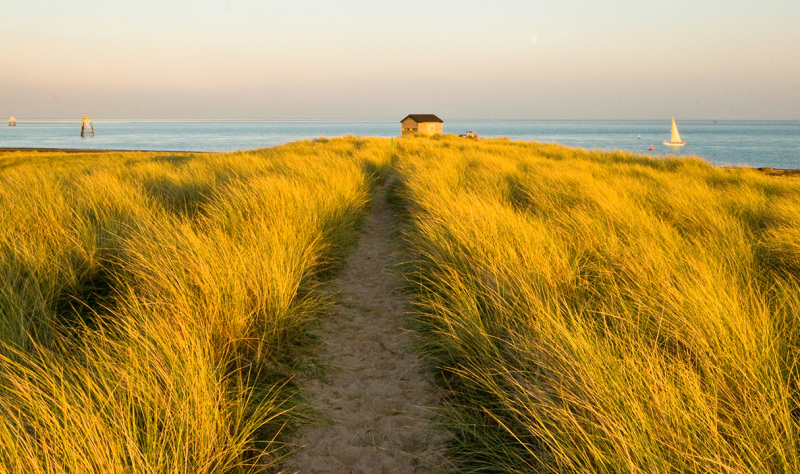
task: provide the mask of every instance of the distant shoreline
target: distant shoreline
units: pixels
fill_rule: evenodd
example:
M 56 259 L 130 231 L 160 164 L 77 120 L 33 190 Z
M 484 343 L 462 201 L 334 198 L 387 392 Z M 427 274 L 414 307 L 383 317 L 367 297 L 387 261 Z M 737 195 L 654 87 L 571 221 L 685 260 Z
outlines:
M 164 150 L 142 150 L 126 149 L 122 150 L 118 149 L 90 149 L 68 148 L 19 147 L 0 147 L 0 152 L 15 152 L 20 151 L 37 152 L 84 153 L 99 153 L 122 152 L 170 153 L 186 154 L 195 153 L 223 153 L 225 152 L 203 151 L 186 151 Z M 736 168 L 749 168 L 768 175 L 776 176 L 793 175 L 800 175 L 800 169 L 789 168 L 756 167 L 742 166 L 720 166 L 718 167 L 731 169 Z
M 179 153 L 183 154 L 194 153 L 219 153 L 221 152 L 197 151 L 158 150 L 114 149 L 91 149 L 69 148 L 54 148 L 32 147 L 0 147 L 0 152 L 15 152 L 19 151 L 36 152 L 83 153 L 100 153 L 123 152 L 135 152 L 158 153 Z
M 756 168 L 752 168 L 762 173 L 775 176 L 792 175 L 796 175 L 800 176 L 800 169 L 788 168 L 779 168 L 761 167 Z

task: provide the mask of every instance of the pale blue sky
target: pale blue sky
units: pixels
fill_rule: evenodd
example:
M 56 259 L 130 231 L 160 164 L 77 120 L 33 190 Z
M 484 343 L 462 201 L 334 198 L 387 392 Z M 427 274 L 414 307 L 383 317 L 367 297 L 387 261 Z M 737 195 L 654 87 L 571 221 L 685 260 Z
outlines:
M 800 0 L 791 0 L 559 1 L 325 1 L 104 1 L 0 0 L 0 117 L 70 118 L 87 113 L 96 118 L 299 119 L 398 119 L 409 113 L 435 113 L 444 118 L 625 119 L 678 117 L 682 119 L 800 119 Z

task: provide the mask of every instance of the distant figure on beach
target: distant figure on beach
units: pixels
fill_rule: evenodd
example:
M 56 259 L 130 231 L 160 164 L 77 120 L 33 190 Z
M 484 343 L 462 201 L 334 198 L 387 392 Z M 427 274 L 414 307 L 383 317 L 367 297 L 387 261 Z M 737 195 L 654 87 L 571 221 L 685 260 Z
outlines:
M 87 122 L 87 120 L 91 130 L 92 136 L 94 136 L 94 131 L 92 121 L 89 117 L 88 114 L 85 114 L 82 120 L 81 131 L 81 137 L 85 137 L 85 127 Z
M 9 120 L 9 126 L 16 126 L 16 120 L 14 116 L 11 116 Z

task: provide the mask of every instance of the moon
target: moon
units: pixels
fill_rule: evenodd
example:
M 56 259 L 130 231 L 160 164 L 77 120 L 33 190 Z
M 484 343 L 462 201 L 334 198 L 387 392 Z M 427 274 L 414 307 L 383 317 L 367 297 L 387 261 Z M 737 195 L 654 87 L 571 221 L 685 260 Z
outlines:
M 534 44 L 538 42 L 538 36 L 534 34 L 533 33 L 530 37 L 530 42 Z

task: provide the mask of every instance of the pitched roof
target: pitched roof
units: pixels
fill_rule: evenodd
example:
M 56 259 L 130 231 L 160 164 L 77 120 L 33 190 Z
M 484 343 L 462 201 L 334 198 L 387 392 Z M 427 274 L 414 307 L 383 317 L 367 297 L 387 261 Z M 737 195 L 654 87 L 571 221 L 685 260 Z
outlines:
M 443 123 L 443 121 L 434 114 L 411 114 L 401 120 L 401 122 L 406 120 L 406 119 L 410 118 L 418 123 L 429 122 L 436 122 Z

